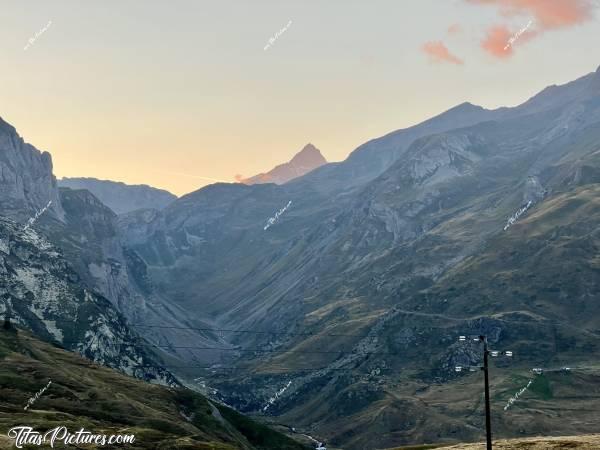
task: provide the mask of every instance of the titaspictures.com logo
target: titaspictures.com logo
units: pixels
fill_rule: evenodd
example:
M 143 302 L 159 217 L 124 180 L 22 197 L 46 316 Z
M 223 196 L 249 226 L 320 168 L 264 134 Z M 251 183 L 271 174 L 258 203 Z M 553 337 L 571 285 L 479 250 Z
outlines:
M 18 426 L 10 429 L 7 434 L 8 438 L 14 440 L 16 448 L 23 448 L 24 445 L 29 445 L 44 446 L 48 445 L 53 449 L 58 442 L 64 445 L 71 445 L 94 444 L 98 446 L 126 444 L 132 444 L 135 440 L 135 435 L 119 434 L 113 435 L 95 434 L 82 428 L 78 431 L 73 433 L 69 432 L 65 426 L 60 426 L 43 433 L 36 431 L 31 427 L 27 426 Z

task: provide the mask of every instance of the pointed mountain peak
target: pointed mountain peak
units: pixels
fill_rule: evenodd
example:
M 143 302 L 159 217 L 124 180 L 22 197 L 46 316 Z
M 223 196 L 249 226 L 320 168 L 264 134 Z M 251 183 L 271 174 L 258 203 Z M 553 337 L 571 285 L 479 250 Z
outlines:
M 311 143 L 307 143 L 297 155 L 305 153 L 319 153 L 320 155 L 320 151 Z
M 327 161 L 316 147 L 312 144 L 308 143 L 288 162 L 277 166 L 269 172 L 260 174 L 241 181 L 246 184 L 255 184 L 270 183 L 283 184 L 293 179 L 303 175 L 327 163 Z
M 296 154 L 290 161 L 291 164 L 298 164 L 306 166 L 313 166 L 317 167 L 328 162 L 324 158 L 319 149 L 317 149 L 313 144 L 309 143 L 303 147 L 301 151 Z
M 484 109 L 484 108 L 478 105 L 473 104 L 469 102 L 464 102 L 450 109 L 450 111 L 480 111 Z

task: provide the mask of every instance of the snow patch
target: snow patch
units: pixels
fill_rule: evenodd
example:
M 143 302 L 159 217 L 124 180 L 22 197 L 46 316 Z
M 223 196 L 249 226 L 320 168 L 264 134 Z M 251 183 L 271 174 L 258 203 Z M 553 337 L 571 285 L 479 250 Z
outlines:
M 56 321 L 50 320 L 43 320 L 47 330 L 57 341 L 62 343 L 64 338 L 62 331 L 57 328 L 56 325 Z

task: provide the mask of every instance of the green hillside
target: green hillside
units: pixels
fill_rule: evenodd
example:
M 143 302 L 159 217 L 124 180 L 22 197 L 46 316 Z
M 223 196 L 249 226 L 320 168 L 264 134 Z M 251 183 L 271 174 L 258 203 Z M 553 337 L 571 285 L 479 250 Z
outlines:
M 6 435 L 10 428 L 25 425 L 42 432 L 64 425 L 71 433 L 83 428 L 96 434 L 135 434 L 135 442 L 121 447 L 135 449 L 278 449 L 300 450 L 306 447 L 221 405 L 211 403 L 200 395 L 184 388 L 175 389 L 146 383 L 92 363 L 76 355 L 41 341 L 24 331 L 8 331 L 0 329 L 0 448 L 14 448 Z M 45 387 L 49 386 L 28 409 L 24 410 L 30 398 Z M 97 448 L 87 444 L 84 448 Z

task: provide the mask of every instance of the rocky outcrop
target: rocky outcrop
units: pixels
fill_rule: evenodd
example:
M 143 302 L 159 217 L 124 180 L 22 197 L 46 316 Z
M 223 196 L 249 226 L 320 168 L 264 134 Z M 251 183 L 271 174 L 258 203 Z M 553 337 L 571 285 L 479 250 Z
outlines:
M 8 219 L 0 218 L 0 300 L 0 312 L 4 318 L 8 308 L 12 321 L 19 326 L 29 329 L 44 340 L 57 343 L 67 349 L 75 351 L 92 360 L 136 377 L 163 384 L 176 384 L 175 379 L 157 363 L 150 350 L 129 329 L 124 318 L 106 299 L 81 285 L 79 276 L 65 260 L 59 250 L 32 228 L 23 231 L 21 226 Z
M 191 340 L 208 345 L 214 344 L 214 340 L 203 333 L 188 329 L 178 329 L 189 327 L 188 315 L 177 306 L 157 293 L 149 274 L 150 269 L 146 261 L 129 248 L 135 241 L 123 237 L 119 230 L 119 221 L 132 217 L 153 217 L 160 214 L 155 210 L 138 210 L 121 216 L 117 215 L 86 189 L 76 190 L 61 187 L 60 192 L 65 211 L 65 224 L 51 224 L 43 229 L 53 242 L 58 243 L 65 253 L 65 257 L 74 265 L 84 284 L 110 301 L 117 310 L 121 312 L 140 334 L 152 341 L 175 347 L 182 346 Z M 146 325 L 157 325 L 172 327 L 166 329 L 146 328 Z M 151 232 L 140 227 L 137 233 Z M 183 351 L 189 359 L 189 351 Z M 142 225 L 138 220 L 135 225 Z M 173 354 L 182 353 L 175 350 Z M 213 351 L 215 357 L 220 356 Z
M 0 214 L 11 217 L 21 222 L 26 221 L 51 202 L 49 210 L 46 214 L 63 221 L 64 215 L 59 198 L 57 182 L 52 172 L 52 158 L 48 152 L 42 152 L 31 145 L 24 142 L 13 127 L 0 118 Z

